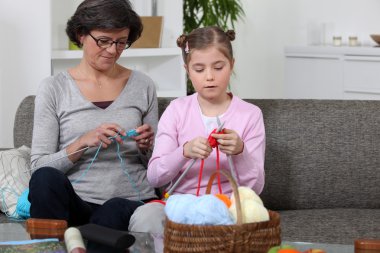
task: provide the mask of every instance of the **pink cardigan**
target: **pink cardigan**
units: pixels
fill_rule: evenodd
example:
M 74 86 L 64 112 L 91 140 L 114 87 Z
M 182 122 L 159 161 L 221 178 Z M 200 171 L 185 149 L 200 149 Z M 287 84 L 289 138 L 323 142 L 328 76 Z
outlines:
M 153 187 L 160 187 L 170 183 L 175 183 L 179 176 L 185 169 L 191 160 L 183 156 L 183 145 L 194 138 L 200 136 L 207 138 L 209 134 L 206 132 L 197 98 L 197 93 L 186 97 L 177 98 L 170 103 L 161 117 L 158 126 L 153 154 L 149 162 L 147 174 L 148 180 Z M 235 96 L 233 96 L 230 106 L 220 119 L 225 122 L 224 127 L 236 131 L 240 136 L 244 143 L 244 149 L 242 153 L 237 155 L 231 156 L 238 176 L 239 185 L 250 187 L 258 194 L 260 194 L 264 186 L 265 129 L 261 110 L 256 106 L 246 102 Z M 196 194 L 201 159 L 198 159 L 184 178 L 174 191 L 175 194 Z M 200 195 L 203 195 L 209 178 L 211 174 L 216 168 L 216 151 L 215 149 L 205 161 L 201 185 Z M 221 176 L 221 180 L 223 192 L 229 195 L 232 191 L 228 180 Z M 230 170 L 228 163 L 227 157 L 224 153 L 220 152 L 220 168 Z M 212 193 L 218 193 L 215 179 Z

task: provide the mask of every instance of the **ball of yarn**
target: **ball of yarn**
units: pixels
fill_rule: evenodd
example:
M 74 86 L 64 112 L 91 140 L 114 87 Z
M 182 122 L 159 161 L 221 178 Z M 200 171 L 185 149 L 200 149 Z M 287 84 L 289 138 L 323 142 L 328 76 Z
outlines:
M 241 202 L 242 214 L 242 222 L 245 223 L 268 221 L 270 219 L 269 214 L 266 208 L 262 205 L 252 199 L 246 199 Z M 230 212 L 235 222 L 237 221 L 237 216 L 236 205 L 232 205 L 229 209 Z
M 228 208 L 231 206 L 231 201 L 229 197 L 227 195 L 223 194 L 215 194 L 215 197 L 219 198 L 222 202 L 223 201 Z
M 177 194 L 179 195 L 171 195 L 167 200 L 165 207 L 165 212 L 167 216 L 170 220 L 175 222 L 178 223 L 185 223 L 185 218 L 184 214 L 186 214 L 189 209 L 192 208 L 193 203 L 195 202 L 197 197 L 193 195 L 189 194 L 181 194 L 183 195 Z
M 212 195 L 203 195 L 205 196 L 198 197 L 192 208 L 190 208 L 186 214 L 186 218 L 187 224 L 206 225 L 228 225 L 235 224 L 229 212 L 227 207 L 223 201 Z
M 29 189 L 27 189 L 19 196 L 16 207 L 16 212 L 19 217 L 25 219 L 30 218 L 30 207 L 31 205 L 29 201 L 28 200 Z
M 165 210 L 166 215 L 170 220 L 175 222 L 184 224 L 205 225 L 229 225 L 234 223 L 226 205 L 222 201 L 216 197 L 212 195 L 206 195 L 199 197 L 189 194 L 184 194 L 182 195 L 174 195 L 170 196 L 166 203 Z
M 239 186 L 238 189 L 239 196 L 241 201 L 242 201 L 245 199 L 252 199 L 262 205 L 263 205 L 263 203 L 261 199 L 251 188 L 243 186 Z M 234 194 L 232 194 L 231 199 L 232 204 L 236 203 L 235 202 Z

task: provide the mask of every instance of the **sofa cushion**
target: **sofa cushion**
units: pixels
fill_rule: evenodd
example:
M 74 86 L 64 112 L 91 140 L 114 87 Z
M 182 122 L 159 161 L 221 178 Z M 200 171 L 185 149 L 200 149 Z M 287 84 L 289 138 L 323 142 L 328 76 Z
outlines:
M 380 174 L 380 101 L 328 100 L 261 100 L 248 100 L 261 108 L 263 113 L 266 132 L 265 186 L 261 196 L 266 206 L 273 210 L 344 208 L 380 208 L 380 192 L 379 188 Z
M 24 190 L 28 188 L 29 182 L 31 175 L 30 170 L 30 147 L 23 146 L 17 149 L 12 149 L 0 152 L 0 194 L 1 200 L 0 210 L 10 216 L 14 217 L 18 217 L 15 213 L 18 198 Z
M 14 147 L 20 147 L 24 145 L 31 148 L 32 138 L 33 127 L 34 109 L 34 102 L 35 96 L 31 95 L 23 99 L 18 108 L 16 112 L 14 126 L 13 131 Z
M 355 239 L 362 238 L 379 238 L 380 232 L 380 209 L 321 209 L 299 210 L 280 211 L 282 236 L 282 241 L 314 242 L 353 245 Z

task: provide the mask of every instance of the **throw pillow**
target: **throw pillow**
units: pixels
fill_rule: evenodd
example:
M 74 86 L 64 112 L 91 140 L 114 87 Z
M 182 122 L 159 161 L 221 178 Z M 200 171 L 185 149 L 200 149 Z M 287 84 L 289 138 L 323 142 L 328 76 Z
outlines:
M 16 212 L 16 207 L 19 196 L 28 188 L 29 182 L 31 176 L 30 165 L 30 148 L 23 145 L 22 147 L 15 149 L 0 151 L 0 210 L 8 216 L 10 217 L 19 218 Z

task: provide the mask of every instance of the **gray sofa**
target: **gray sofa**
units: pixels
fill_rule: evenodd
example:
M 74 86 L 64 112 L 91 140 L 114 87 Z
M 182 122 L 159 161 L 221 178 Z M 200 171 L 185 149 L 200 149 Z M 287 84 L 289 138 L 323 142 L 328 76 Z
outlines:
M 288 241 L 322 242 L 344 244 L 352 244 L 356 238 L 380 238 L 380 101 L 309 100 L 279 100 L 275 99 L 261 100 L 246 100 L 262 108 L 266 130 L 266 157 L 265 161 L 266 181 L 265 187 L 261 196 L 266 206 L 270 209 L 279 211 L 281 216 L 282 239 Z M 14 133 L 14 147 L 31 144 L 34 101 L 34 96 L 29 96 L 22 101 L 16 115 Z M 159 108 L 161 114 L 172 98 L 159 98 Z M 2 215 L 0 222 L 12 222 Z

